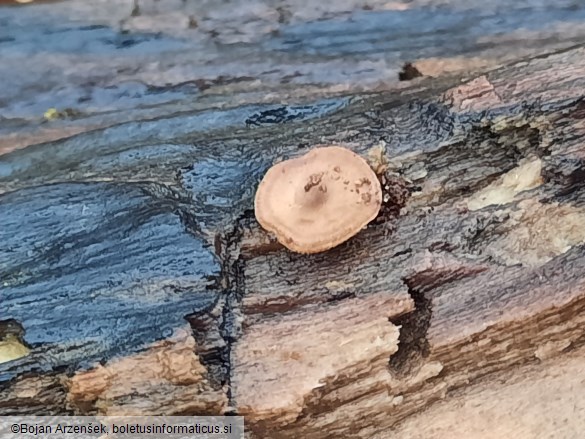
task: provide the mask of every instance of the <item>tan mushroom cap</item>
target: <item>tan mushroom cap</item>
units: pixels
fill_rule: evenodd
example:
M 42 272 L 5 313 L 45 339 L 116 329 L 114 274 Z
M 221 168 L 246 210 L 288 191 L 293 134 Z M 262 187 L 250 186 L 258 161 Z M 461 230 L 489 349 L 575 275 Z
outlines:
M 269 169 L 258 187 L 255 199 L 255 214 L 258 221 L 263 228 L 275 234 L 279 242 L 291 250 L 300 253 L 315 253 L 327 250 L 340 244 L 356 234 L 378 215 L 382 201 L 381 187 L 376 175 L 365 160 L 350 150 L 338 146 L 316 147 L 301 157 L 281 162 Z

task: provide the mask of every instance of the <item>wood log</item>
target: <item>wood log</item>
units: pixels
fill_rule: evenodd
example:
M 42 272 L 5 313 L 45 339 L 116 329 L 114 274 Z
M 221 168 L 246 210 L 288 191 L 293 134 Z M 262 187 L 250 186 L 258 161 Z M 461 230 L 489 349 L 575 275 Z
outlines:
M 421 77 L 399 83 L 398 42 L 385 42 L 390 31 L 379 23 L 401 15 L 410 26 L 429 17 L 429 2 L 367 4 L 372 10 L 355 12 L 358 1 L 328 12 L 286 3 L 285 11 L 254 4 L 243 10 L 258 19 L 239 34 L 224 9 L 214 20 L 229 25 L 201 40 L 204 28 L 166 29 L 174 5 L 149 13 L 156 3 L 142 3 L 142 10 L 126 17 L 120 33 L 113 26 L 129 3 L 104 0 L 88 7 L 81 1 L 0 9 L 10 17 L 39 25 L 30 31 L 9 25 L 0 38 L 1 74 L 12 79 L 0 88 L 1 111 L 0 208 L 0 414 L 243 414 L 250 438 L 523 437 L 577 438 L 584 428 L 583 369 L 585 286 L 585 147 L 583 143 L 585 49 L 573 45 L 584 40 L 579 23 L 570 25 L 574 32 L 552 41 L 553 27 L 496 37 L 495 30 L 507 31 L 521 18 L 514 8 L 500 29 L 489 24 L 495 13 L 486 5 L 451 5 L 448 12 L 479 25 L 462 31 L 439 10 L 428 34 L 437 39 L 445 25 L 454 40 L 429 43 L 426 33 L 400 28 Z M 298 255 L 283 248 L 259 227 L 253 216 L 253 195 L 259 179 L 274 162 L 302 154 L 323 143 L 342 143 L 372 161 L 384 161 L 385 208 L 373 223 L 348 242 L 322 254 Z M 78 34 L 89 46 L 34 45 L 29 39 L 38 32 Z M 523 18 L 580 16 L 584 10 L 555 5 L 543 10 L 530 2 Z M 239 78 L 222 76 L 222 64 L 237 51 L 251 55 Z M 359 72 L 370 56 L 363 44 L 384 55 L 385 67 L 362 80 Z M 197 43 L 203 60 L 213 59 L 211 45 L 224 43 L 226 52 L 209 64 L 216 78 L 204 78 L 205 62 L 188 54 Z M 338 31 L 350 32 L 355 23 L 369 27 L 364 40 L 345 40 Z M 41 117 L 59 85 L 66 86 L 61 107 Z M 339 71 L 339 55 L 355 55 L 343 77 L 324 72 Z M 163 37 L 137 33 L 140 26 L 161 27 Z M 429 65 L 439 59 L 451 66 L 429 75 Z M 99 99 L 111 86 L 117 87 L 113 97 Z M 13 38 L 11 50 L 1 46 L 2 38 Z M 100 7 L 110 6 L 110 17 L 99 15 Z M 537 49 L 519 49 L 527 39 Z M 278 73 L 258 73 L 276 64 Z M 114 56 L 103 61 L 106 45 Z M 453 58 L 468 61 L 456 69 Z M 54 71 L 57 60 L 66 73 Z M 296 44 L 293 37 L 313 43 Z M 471 41 L 458 53 L 460 42 Z

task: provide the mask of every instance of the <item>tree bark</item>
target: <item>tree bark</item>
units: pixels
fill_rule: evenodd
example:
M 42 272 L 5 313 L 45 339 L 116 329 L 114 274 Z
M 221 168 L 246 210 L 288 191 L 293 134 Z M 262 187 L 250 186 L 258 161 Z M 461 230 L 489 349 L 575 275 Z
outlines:
M 0 414 L 243 414 L 250 438 L 391 437 L 446 438 L 454 427 L 460 437 L 542 437 L 542 432 L 575 439 L 585 427 L 583 390 L 585 301 L 585 147 L 581 140 L 585 127 L 585 49 L 573 47 L 508 63 L 499 69 L 489 62 L 472 74 L 425 76 L 406 82 L 390 81 L 383 87 L 373 84 L 366 94 L 354 83 L 342 94 L 330 88 L 307 100 L 306 96 L 324 84 L 299 84 L 293 99 L 284 88 L 271 98 L 284 103 L 256 103 L 255 95 L 215 83 L 195 102 L 155 102 L 152 107 L 131 104 L 126 112 L 97 108 L 62 112 L 55 121 L 41 123 L 11 99 L 2 128 L 8 153 L 0 156 L 0 341 L 0 360 L 16 342 L 30 349 L 29 355 L 0 363 Z M 253 195 L 259 179 L 274 162 L 303 154 L 317 144 L 341 143 L 374 162 L 380 152 L 389 165 L 384 177 L 385 204 L 379 218 L 350 241 L 322 254 L 300 255 L 288 252 L 258 226 L 253 215 Z M 190 91 L 175 84 L 160 91 L 185 100 Z M 138 53 L 123 63 L 145 66 Z M 97 65 L 97 54 L 90 55 L 87 66 Z M 144 93 L 137 100 L 148 104 L 151 95 Z M 523 416 L 512 419 L 511 410 L 522 410 Z

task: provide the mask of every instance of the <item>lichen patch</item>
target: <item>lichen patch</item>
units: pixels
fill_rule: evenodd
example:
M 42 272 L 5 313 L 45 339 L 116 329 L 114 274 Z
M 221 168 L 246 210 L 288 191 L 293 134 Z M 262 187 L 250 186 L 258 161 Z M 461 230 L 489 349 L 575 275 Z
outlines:
M 508 265 L 520 264 L 534 267 L 542 265 L 555 257 L 568 251 L 574 246 L 585 243 L 585 210 L 567 205 L 561 205 L 557 203 L 543 204 L 535 200 L 526 200 L 519 203 L 519 209 L 511 213 L 506 233 L 487 246 L 486 253 L 498 259 Z
M 511 203 L 518 193 L 533 189 L 541 185 L 543 180 L 541 176 L 542 162 L 540 159 L 534 159 L 518 166 L 502 176 L 497 180 L 467 200 L 468 209 L 473 210 L 478 210 L 491 205 L 501 205 Z
M 0 340 L 0 364 L 15 360 L 29 355 L 30 351 L 27 347 L 20 342 L 17 337 L 10 335 L 3 340 Z

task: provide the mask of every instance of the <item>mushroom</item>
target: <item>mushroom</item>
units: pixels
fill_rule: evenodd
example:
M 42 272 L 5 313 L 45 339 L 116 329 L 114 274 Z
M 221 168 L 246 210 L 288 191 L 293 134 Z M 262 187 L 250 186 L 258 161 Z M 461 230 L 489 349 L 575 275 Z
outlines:
M 290 250 L 300 253 L 318 253 L 334 247 L 344 242 L 356 234 L 378 215 L 382 201 L 381 187 L 376 175 L 364 159 L 348 149 L 337 146 L 317 147 L 301 157 L 280 162 L 269 169 L 259 185 L 255 198 L 255 214 L 258 221 L 263 228 L 275 234 L 278 241 Z

